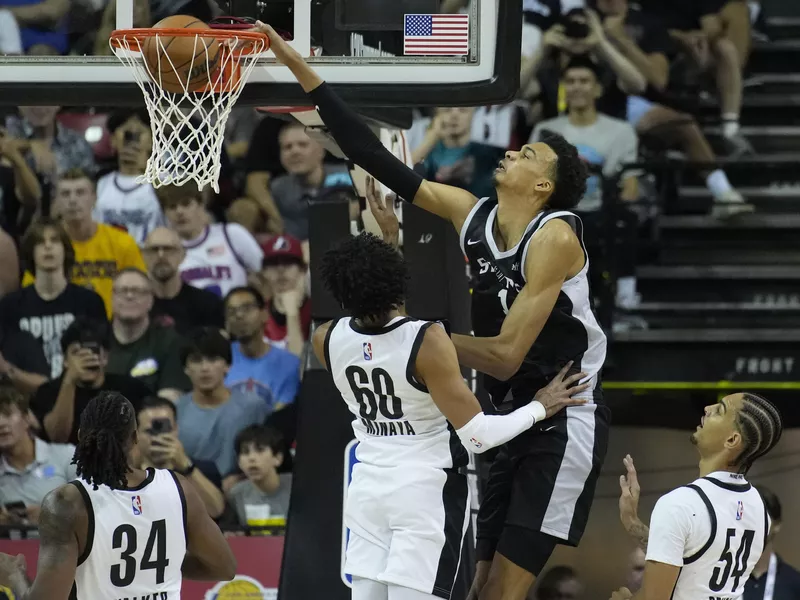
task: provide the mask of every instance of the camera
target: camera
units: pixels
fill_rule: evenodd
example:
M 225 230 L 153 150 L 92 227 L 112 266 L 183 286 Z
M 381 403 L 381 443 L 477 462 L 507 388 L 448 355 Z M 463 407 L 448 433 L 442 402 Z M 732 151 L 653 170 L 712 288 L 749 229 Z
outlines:
M 146 431 L 151 435 L 159 435 L 172 432 L 172 426 L 170 420 L 167 418 L 160 418 L 152 420 L 151 427 Z
M 589 36 L 589 30 L 585 10 L 581 8 L 576 8 L 571 10 L 563 17 L 564 33 L 567 38 L 579 40 L 584 39 Z

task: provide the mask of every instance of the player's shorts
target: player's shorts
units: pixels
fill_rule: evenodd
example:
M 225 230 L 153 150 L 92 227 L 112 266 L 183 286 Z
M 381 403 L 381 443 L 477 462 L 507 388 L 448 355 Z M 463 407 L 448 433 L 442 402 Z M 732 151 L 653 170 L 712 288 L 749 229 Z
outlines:
M 469 494 L 466 476 L 453 471 L 420 466 L 385 468 L 358 463 L 354 467 L 345 505 L 345 522 L 350 530 L 346 555 L 345 572 L 350 575 L 409 588 L 444 598 L 449 598 L 456 578 L 462 547 L 469 521 Z
M 490 469 L 477 520 L 477 560 L 491 560 L 496 550 L 512 562 L 537 576 L 556 544 L 577 546 L 585 529 L 593 499 L 596 484 L 607 449 L 611 411 L 604 405 L 588 404 L 568 408 L 552 418 L 543 421 L 501 447 Z M 602 393 L 596 389 L 595 398 Z

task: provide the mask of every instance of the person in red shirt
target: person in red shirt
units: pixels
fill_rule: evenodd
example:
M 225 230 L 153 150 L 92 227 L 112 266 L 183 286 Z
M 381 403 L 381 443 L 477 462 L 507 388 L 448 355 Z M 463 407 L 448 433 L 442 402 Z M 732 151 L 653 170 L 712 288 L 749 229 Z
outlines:
M 298 356 L 302 354 L 304 345 L 308 338 L 311 320 L 311 306 L 306 277 L 307 269 L 303 254 L 301 242 L 297 238 L 287 235 L 275 235 L 264 238 L 260 243 L 264 254 L 261 276 L 271 293 L 271 299 L 268 305 L 268 320 L 265 327 L 265 336 L 272 344 L 284 348 Z

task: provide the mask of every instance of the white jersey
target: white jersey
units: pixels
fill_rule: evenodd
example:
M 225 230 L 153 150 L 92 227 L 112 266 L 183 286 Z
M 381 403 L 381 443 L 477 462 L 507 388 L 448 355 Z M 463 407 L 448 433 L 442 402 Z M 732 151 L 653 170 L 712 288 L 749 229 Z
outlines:
M 167 224 L 154 189 L 150 183 L 136 183 L 137 176 L 123 175 L 117 172 L 112 172 L 100 178 L 97 184 L 97 201 L 94 208 L 93 216 L 96 221 L 108 224 L 124 226 L 137 243 L 141 246 L 150 232 L 156 228 Z
M 73 481 L 83 495 L 89 517 L 89 523 L 86 547 L 78 562 L 75 580 L 75 597 L 81 599 L 158 598 L 162 600 L 180 600 L 182 576 L 181 568 L 186 552 L 186 529 L 187 509 L 183 490 L 171 471 L 149 468 L 144 482 L 135 488 L 114 490 L 104 485 L 95 490 L 92 485 L 82 480 Z
M 417 465 L 439 468 L 452 468 L 466 465 L 468 456 L 453 428 L 435 404 L 426 387 L 414 378 L 416 358 L 427 327 L 442 325 L 398 316 L 381 329 L 363 329 L 351 318 L 343 318 L 332 324 L 325 340 L 325 355 L 328 368 L 338 389 L 355 417 L 352 424 L 358 444 L 356 456 L 361 463 L 382 467 Z
M 742 597 L 745 584 L 764 549 L 770 525 L 770 519 L 760 494 L 741 475 L 728 472 L 715 472 L 688 485 L 672 491 L 659 499 L 652 513 L 646 559 L 680 567 L 680 573 L 671 598 L 675 600 L 734 600 Z
M 186 255 L 179 268 L 183 282 L 196 287 L 209 290 L 224 298 L 231 289 L 247 285 L 247 273 L 253 271 L 260 271 L 263 257 L 263 252 L 255 238 L 240 224 L 222 224 L 216 223 L 207 226 L 199 238 L 183 242 Z

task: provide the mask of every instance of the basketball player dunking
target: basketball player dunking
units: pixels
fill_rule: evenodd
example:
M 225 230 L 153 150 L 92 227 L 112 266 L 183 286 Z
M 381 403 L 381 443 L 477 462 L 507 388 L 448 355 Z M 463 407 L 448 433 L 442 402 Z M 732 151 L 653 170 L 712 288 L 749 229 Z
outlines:
M 464 446 L 479 454 L 505 442 L 567 406 L 583 405 L 585 401 L 572 398 L 588 388 L 588 384 L 570 387 L 586 374 L 580 373 L 567 377 L 567 367 L 535 395 L 533 401 L 506 415 L 485 415 L 462 377 L 454 345 L 441 324 L 407 318 L 402 314 L 408 270 L 401 254 L 374 235 L 362 234 L 345 240 L 324 255 L 321 269 L 327 288 L 351 316 L 319 326 L 312 337 L 315 354 L 328 370 L 353 416 L 352 427 L 359 443 L 356 450 L 357 461 L 348 490 L 344 519 L 350 531 L 344 571 L 353 577 L 352 600 L 428 600 L 450 597 L 457 571 L 470 508 L 466 476 L 457 470 L 469 461 Z
M 145 471 L 132 466 L 131 454 L 137 450 L 138 437 L 134 408 L 125 397 L 115 392 L 103 392 L 89 402 L 82 414 L 74 459 L 79 479 L 55 489 L 43 500 L 39 521 L 39 552 L 36 577 L 32 584 L 27 581 L 24 557 L 0 554 L 0 584 L 12 589 L 19 600 L 72 600 L 88 598 L 160 598 L 166 600 L 180 600 L 182 578 L 218 581 L 232 579 L 236 572 L 236 560 L 220 530 L 210 517 L 192 484 L 170 471 L 150 468 Z
M 652 512 L 649 529 L 638 518 L 639 483 L 632 458 L 628 456 L 623 460 L 627 473 L 621 477 L 620 515 L 624 526 L 647 552 L 643 583 L 635 598 L 654 600 L 689 600 L 706 599 L 734 600 L 742 597 L 746 582 L 764 550 L 770 525 L 768 512 L 758 492 L 744 477 L 753 462 L 768 453 L 781 438 L 782 426 L 780 414 L 768 400 L 754 394 L 740 393 L 727 396 L 718 403 L 708 407 L 692 439 L 700 455 L 700 478 L 661 497 Z M 626 600 L 634 597 L 626 587 L 613 593 L 612 600 Z
M 473 292 L 473 336 L 452 335 L 460 363 L 487 374 L 486 387 L 497 410 L 503 412 L 525 405 L 570 361 L 587 375 L 586 405 L 567 408 L 547 423 L 534 427 L 502 447 L 491 468 L 478 519 L 478 568 L 470 597 L 485 600 L 522 600 L 558 543 L 577 545 L 583 534 L 607 443 L 610 411 L 601 403 L 600 372 L 606 353 L 606 339 L 592 312 L 587 278 L 588 260 L 583 244 L 581 220 L 570 212 L 586 191 L 586 170 L 575 148 L 558 135 L 507 154 L 495 173 L 496 198 L 478 199 L 465 190 L 424 180 L 391 154 L 364 123 L 270 27 L 259 23 L 256 29 L 269 35 L 275 56 L 289 68 L 315 104 L 323 120 L 345 154 L 402 198 L 450 221 L 460 233 L 461 245 L 478 280 Z

